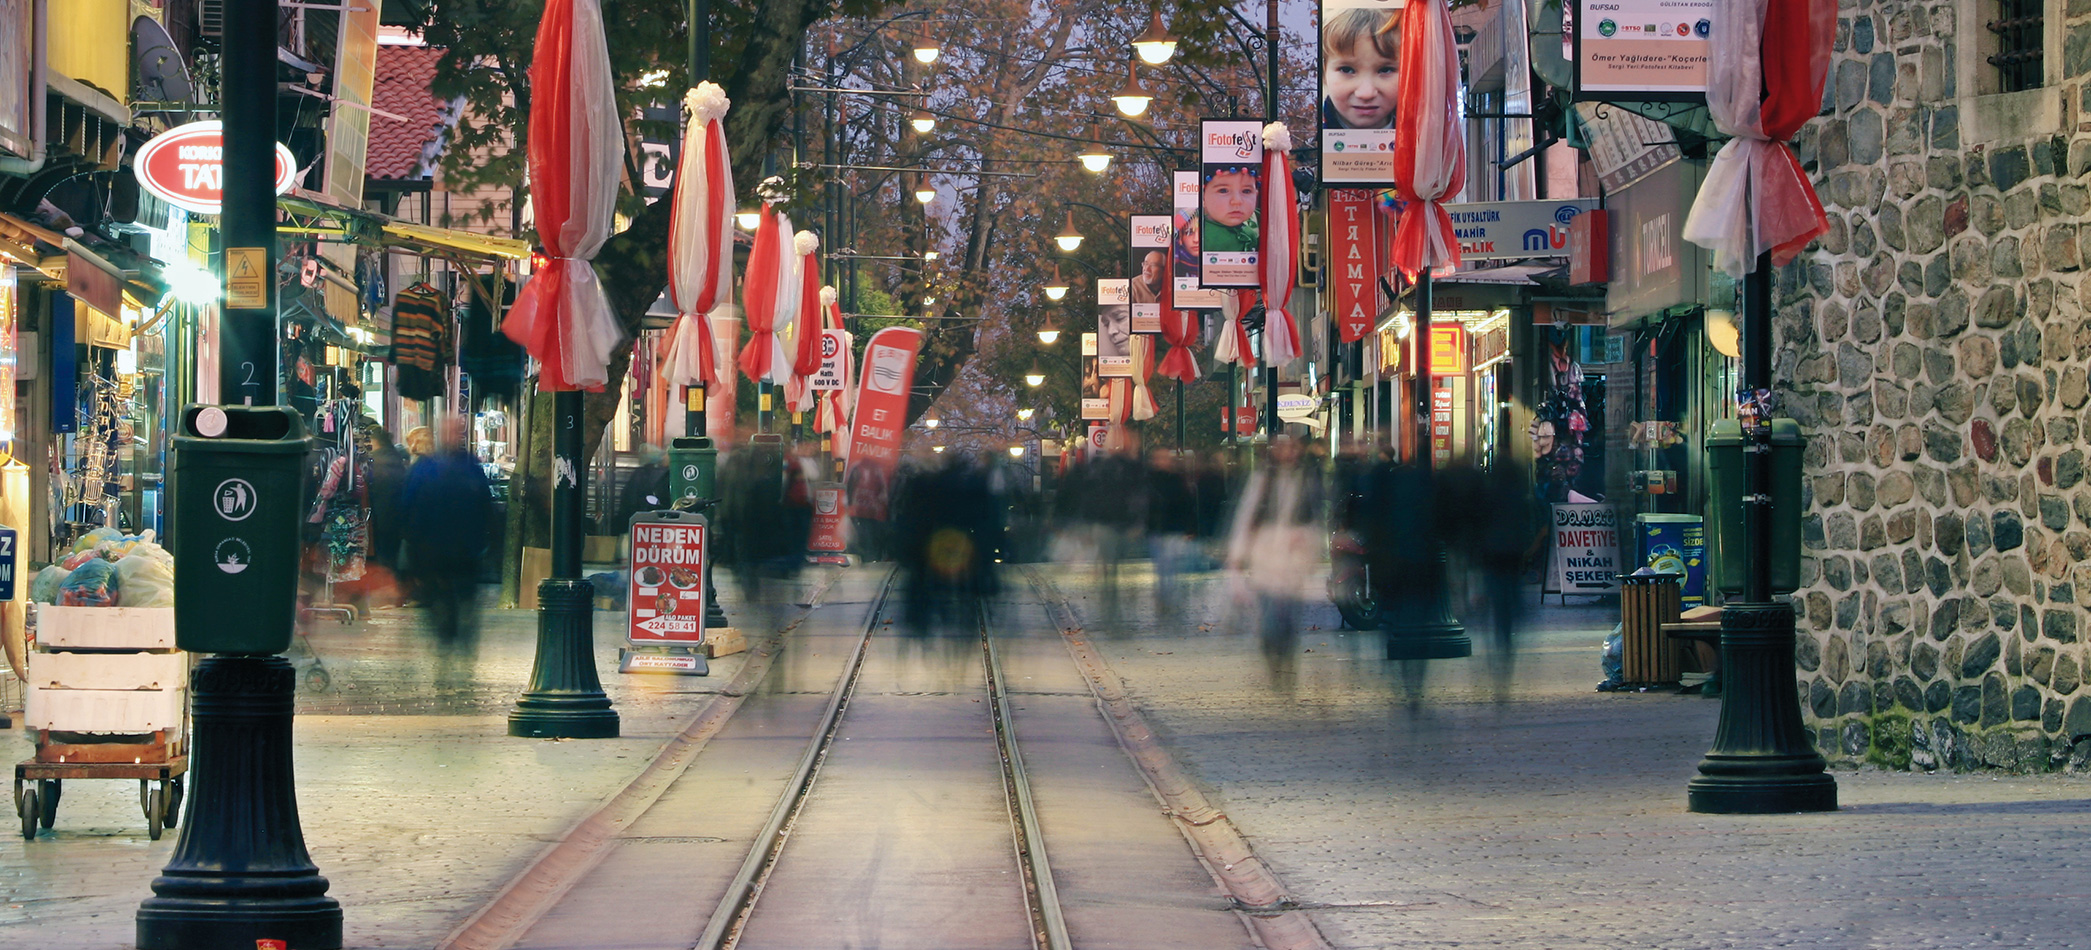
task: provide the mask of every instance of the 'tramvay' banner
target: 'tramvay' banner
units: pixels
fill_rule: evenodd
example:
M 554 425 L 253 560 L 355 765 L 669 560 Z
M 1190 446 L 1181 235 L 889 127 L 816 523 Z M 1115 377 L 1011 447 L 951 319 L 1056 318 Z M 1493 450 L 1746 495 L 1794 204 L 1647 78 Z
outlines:
M 850 436 L 850 452 L 843 484 L 850 516 L 884 521 L 888 515 L 892 483 L 896 473 L 917 356 L 922 339 L 919 330 L 891 326 L 873 335 L 865 350 Z
M 1360 189 L 1332 189 L 1329 193 L 1328 220 L 1331 234 L 1332 296 L 1333 311 L 1341 342 L 1357 342 L 1372 330 L 1379 303 L 1378 279 L 1384 268 L 1380 262 L 1382 242 L 1375 239 L 1375 191 Z

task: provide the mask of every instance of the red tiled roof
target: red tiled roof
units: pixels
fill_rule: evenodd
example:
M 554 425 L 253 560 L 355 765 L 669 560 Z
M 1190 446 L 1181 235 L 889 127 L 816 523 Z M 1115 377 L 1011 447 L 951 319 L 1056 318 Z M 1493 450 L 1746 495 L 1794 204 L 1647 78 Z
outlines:
M 423 151 L 430 142 L 439 138 L 447 129 L 443 102 L 429 92 L 443 49 L 417 46 L 379 45 L 377 52 L 373 104 L 376 109 L 407 117 L 407 121 L 398 121 L 379 114 L 372 115 L 365 174 L 369 179 L 392 180 L 419 179 Z

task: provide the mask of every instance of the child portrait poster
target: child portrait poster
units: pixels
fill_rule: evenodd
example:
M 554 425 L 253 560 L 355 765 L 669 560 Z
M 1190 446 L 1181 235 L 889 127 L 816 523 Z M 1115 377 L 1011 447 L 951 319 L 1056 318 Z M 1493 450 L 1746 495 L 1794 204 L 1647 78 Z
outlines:
M 1171 268 L 1174 282 L 1172 306 L 1179 310 L 1219 309 L 1223 304 L 1224 291 L 1203 289 L 1200 285 L 1200 230 L 1199 226 L 1200 172 L 1196 170 L 1172 172 L 1173 210 Z
M 1098 321 L 1096 351 L 1101 376 L 1131 376 L 1131 334 L 1130 280 L 1123 278 L 1097 280 Z
M 1319 0 L 1321 179 L 1328 184 L 1394 186 L 1393 173 L 1400 17 L 1407 0 Z
M 1207 119 L 1201 121 L 1200 146 L 1200 285 L 1209 288 L 1258 287 L 1259 202 L 1262 154 L 1261 124 L 1258 120 Z
M 1130 217 L 1129 264 L 1129 287 L 1131 311 L 1131 332 L 1138 334 L 1157 334 L 1161 332 L 1161 311 L 1171 297 L 1170 251 L 1172 244 L 1172 219 L 1170 215 L 1134 215 Z

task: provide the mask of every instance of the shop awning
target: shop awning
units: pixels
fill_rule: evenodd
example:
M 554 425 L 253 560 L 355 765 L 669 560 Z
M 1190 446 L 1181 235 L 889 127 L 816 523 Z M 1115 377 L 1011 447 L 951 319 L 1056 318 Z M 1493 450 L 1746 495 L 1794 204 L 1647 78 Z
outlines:
M 382 227 L 383 234 L 394 241 L 459 251 L 479 257 L 521 261 L 530 258 L 531 245 L 525 241 L 465 231 L 388 220 Z
M 527 260 L 532 252 L 529 242 L 460 230 L 411 223 L 369 211 L 332 204 L 307 191 L 295 190 L 278 198 L 279 207 L 290 214 L 291 220 L 278 228 L 319 238 L 418 251 L 452 252 L 483 260 Z

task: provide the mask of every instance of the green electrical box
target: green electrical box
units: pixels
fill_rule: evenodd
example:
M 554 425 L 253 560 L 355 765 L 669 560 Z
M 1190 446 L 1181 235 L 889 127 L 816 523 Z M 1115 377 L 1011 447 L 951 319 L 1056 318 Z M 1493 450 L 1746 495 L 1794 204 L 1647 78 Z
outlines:
M 169 477 L 172 499 L 170 534 L 175 565 L 175 617 L 177 646 L 185 651 L 233 654 L 273 654 L 289 649 L 296 619 L 302 519 L 306 504 L 308 438 L 299 415 L 287 407 L 187 406 L 171 440 Z
M 717 450 L 709 437 L 673 437 L 667 452 L 671 502 L 689 498 L 710 500 L 716 498 Z
M 1712 537 L 1713 574 L 1717 587 L 1732 598 L 1743 593 L 1749 565 L 1744 527 L 1745 440 L 1736 420 L 1714 421 L 1705 442 L 1708 457 L 1709 499 L 1708 527 Z M 1790 593 L 1799 586 L 1802 508 L 1802 469 L 1806 440 L 1797 421 L 1780 418 L 1772 420 L 1771 445 L 1771 515 L 1770 587 L 1773 594 Z

